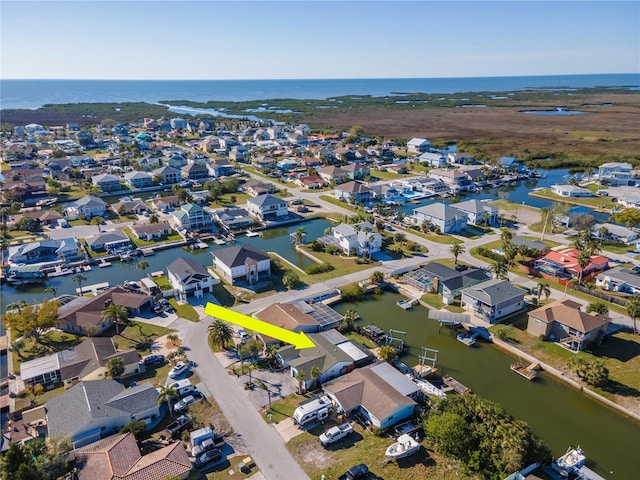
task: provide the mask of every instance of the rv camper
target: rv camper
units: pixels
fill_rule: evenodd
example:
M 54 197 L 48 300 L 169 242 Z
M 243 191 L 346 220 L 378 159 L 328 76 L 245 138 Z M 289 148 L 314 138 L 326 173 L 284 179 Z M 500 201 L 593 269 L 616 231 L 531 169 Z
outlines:
M 295 423 L 301 426 L 303 426 L 309 423 L 321 421 L 327 418 L 332 409 L 332 404 L 330 400 L 327 396 L 320 396 L 303 403 L 295 410 L 293 417 Z

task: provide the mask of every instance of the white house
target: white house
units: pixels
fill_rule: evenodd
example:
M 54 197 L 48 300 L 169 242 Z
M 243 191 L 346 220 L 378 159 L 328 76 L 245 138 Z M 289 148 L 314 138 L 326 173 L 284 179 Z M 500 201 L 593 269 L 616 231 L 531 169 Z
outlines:
M 632 173 L 633 167 L 630 163 L 616 162 L 610 162 L 601 165 L 598 170 L 597 177 L 601 182 L 603 181 L 613 186 L 625 186 L 633 184 Z
M 591 190 L 574 185 L 567 184 L 565 185 L 553 185 L 552 188 L 553 193 L 563 197 L 592 197 L 595 195 Z
M 414 209 L 413 217 L 416 224 L 421 225 L 426 222 L 438 227 L 442 233 L 448 234 L 460 232 L 466 228 L 468 218 L 466 214 L 449 205 L 442 203 L 435 203 Z
M 630 244 L 638 238 L 638 232 L 630 228 L 625 227 L 625 226 L 608 223 L 604 223 L 600 224 L 597 224 L 592 227 L 591 232 L 596 238 L 608 239 L 626 244 Z
M 407 150 L 415 152 L 425 152 L 429 151 L 431 147 L 431 143 L 427 139 L 419 138 L 413 138 L 407 142 Z
M 186 204 L 172 212 L 170 219 L 171 224 L 178 230 L 188 232 L 194 231 L 199 229 L 203 229 L 207 230 L 212 228 L 213 222 L 211 215 L 208 212 L 198 205 L 192 204 Z
M 89 195 L 76 200 L 74 204 L 66 209 L 65 212 L 66 217 L 71 220 L 76 219 L 81 215 L 85 215 L 87 219 L 97 216 L 104 217 L 106 214 L 106 203 L 101 198 Z
M 213 285 L 220 283 L 220 279 L 214 276 L 205 268 L 201 264 L 190 258 L 180 257 L 167 266 L 168 280 L 174 288 L 176 292 L 176 297 L 181 301 L 186 302 L 188 297 L 193 296 L 200 299 L 206 293 L 212 293 Z
M 245 282 L 248 284 L 254 284 L 264 279 L 268 279 L 271 273 L 269 256 L 251 245 L 237 245 L 211 252 L 213 259 L 213 265 L 216 271 L 226 280 L 233 284 L 240 282 Z
M 100 174 L 92 177 L 92 183 L 103 191 L 105 192 L 112 191 L 121 190 L 120 178 L 115 175 L 111 174 Z
M 153 186 L 153 182 L 152 177 L 149 173 L 137 171 L 129 172 L 124 174 L 125 183 L 130 186 L 134 188 L 141 188 Z
M 250 215 L 262 221 L 271 220 L 288 216 L 289 215 L 288 204 L 285 200 L 269 194 L 264 194 L 247 200 L 247 210 Z
M 444 183 L 450 187 L 454 191 L 460 191 L 468 189 L 472 184 L 467 175 L 463 171 L 452 169 L 435 169 L 428 173 L 429 177 Z
M 489 203 L 473 199 L 461 202 L 450 205 L 468 216 L 468 222 L 478 225 L 484 223 L 489 224 L 493 224 L 497 223 L 499 210 L 496 206 Z
M 625 293 L 633 295 L 640 294 L 640 267 L 628 268 L 617 267 L 601 273 L 596 277 L 596 286 L 602 287 L 605 290 Z
M 442 153 L 436 152 L 426 152 L 421 154 L 418 158 L 419 164 L 426 164 L 431 167 L 439 168 L 447 165 L 447 159 Z
M 513 285 L 508 280 L 492 279 L 462 290 L 461 302 L 465 309 L 471 312 L 481 319 L 490 323 L 496 323 L 501 319 L 516 312 L 523 310 L 525 306 L 524 297 L 526 291 Z
M 341 224 L 333 228 L 333 235 L 342 251 L 346 254 L 355 252 L 360 256 L 366 256 L 380 251 L 382 247 L 382 235 L 374 231 L 373 225 L 368 222 L 363 222 L 358 224 Z

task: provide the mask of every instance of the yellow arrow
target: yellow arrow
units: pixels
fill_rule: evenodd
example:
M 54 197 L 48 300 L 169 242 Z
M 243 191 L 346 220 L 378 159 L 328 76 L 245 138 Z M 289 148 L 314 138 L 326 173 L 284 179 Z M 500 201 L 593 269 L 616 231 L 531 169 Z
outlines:
M 303 332 L 297 333 L 271 324 L 266 322 L 220 306 L 208 302 L 205 308 L 205 314 L 257 332 L 293 345 L 298 349 L 311 348 L 315 347 L 314 342 Z

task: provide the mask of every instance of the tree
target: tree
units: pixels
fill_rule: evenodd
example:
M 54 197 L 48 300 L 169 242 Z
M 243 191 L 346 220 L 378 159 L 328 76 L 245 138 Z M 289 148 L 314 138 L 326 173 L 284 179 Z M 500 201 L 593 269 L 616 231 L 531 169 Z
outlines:
M 545 283 L 541 283 L 538 285 L 537 296 L 537 304 L 540 305 L 541 295 L 544 294 L 545 296 L 545 300 L 549 300 L 548 299 L 551 294 L 551 292 L 549 284 Z
M 54 286 L 47 286 L 44 290 L 45 293 L 51 293 L 53 297 L 56 297 L 57 295 L 57 288 Z
M 91 324 L 87 324 L 82 327 L 83 333 L 89 337 L 93 337 L 98 335 L 101 331 L 99 326 Z
M 108 360 L 106 364 L 107 374 L 112 378 L 116 378 L 121 376 L 125 371 L 124 363 L 121 357 L 113 357 Z
M 170 334 L 168 335 L 167 336 L 167 340 L 174 346 L 178 345 L 179 341 L 180 340 L 178 335 L 176 334 Z
M 640 208 L 626 208 L 620 212 L 613 215 L 614 222 L 625 224 L 628 228 L 629 227 L 640 225 Z
M 394 347 L 390 345 L 385 345 L 380 348 L 378 355 L 381 360 L 386 362 L 391 363 L 397 358 L 397 353 Z
M 640 295 L 637 294 L 627 299 L 626 312 L 631 318 L 633 322 L 633 327 L 634 333 L 638 333 L 636 326 L 636 320 L 640 315 Z
M 597 359 L 587 363 L 586 369 L 584 373 L 584 380 L 591 385 L 598 387 L 604 386 L 609 380 L 609 372 L 607 368 L 602 360 Z
M 305 382 L 306 376 L 303 371 L 298 371 L 296 375 L 295 374 L 295 378 L 298 382 L 298 394 L 301 395 L 304 393 Z
M 295 245 L 299 245 L 303 243 L 304 242 L 305 234 L 305 229 L 304 227 L 300 227 L 295 230 L 293 237 L 292 235 L 292 239 Z
M 581 251 L 577 259 L 578 266 L 580 267 L 580 272 L 579 279 L 578 283 L 581 284 L 582 282 L 583 277 L 584 273 L 584 269 L 591 263 L 591 257 L 590 253 L 585 251 Z
M 473 436 L 473 432 L 463 417 L 456 413 L 450 412 L 445 412 L 439 415 L 430 415 L 426 423 L 424 431 L 426 436 L 435 444 L 435 449 L 442 454 L 466 460 L 468 457 Z
M 384 272 L 375 270 L 372 274 L 370 278 L 371 283 L 378 285 L 384 282 Z
M 512 232 L 507 228 L 502 228 L 501 231 L 501 240 L 503 244 L 510 242 L 512 240 L 513 236 Z
M 122 325 L 128 322 L 129 313 L 126 307 L 112 303 L 102 311 L 103 319 L 112 322 L 116 325 L 116 334 L 121 334 L 118 330 L 118 325 Z
M 321 377 L 322 373 L 322 372 L 319 367 L 315 366 L 314 365 L 311 369 L 310 374 L 313 380 L 314 380 L 315 388 L 320 388 L 321 384 L 319 378 Z
M 132 433 L 137 441 L 139 441 L 143 439 L 145 435 L 146 430 L 146 426 L 144 420 L 135 420 L 130 422 L 125 425 L 120 429 L 120 433 Z
M 463 244 L 459 242 L 454 242 L 451 246 L 449 250 L 452 255 L 453 255 L 454 259 L 454 264 L 458 265 L 457 264 L 458 256 L 464 253 L 465 252 L 465 248 Z
M 603 302 L 593 302 L 588 305 L 585 312 L 590 313 L 594 312 L 605 316 L 609 314 L 609 309 L 605 303 Z
M 23 308 L 29 304 L 24 300 L 19 300 L 19 301 L 8 304 L 6 307 L 7 312 L 12 310 L 16 310 L 17 309 L 19 313 L 22 313 L 22 308 Z
M 293 271 L 289 270 L 284 275 L 282 279 L 282 283 L 287 290 L 292 290 L 298 288 L 302 283 L 297 273 Z
M 224 348 L 226 344 L 232 341 L 233 335 L 233 331 L 231 325 L 225 321 L 217 318 L 207 327 L 208 336 L 208 340 L 211 346 L 215 348 Z
M 406 234 L 401 232 L 395 233 L 393 238 L 395 243 L 402 245 L 405 243 L 406 243 Z
M 149 222 L 150 224 L 154 224 L 159 223 L 159 219 L 158 215 L 154 213 L 149 218 Z
M 140 270 L 142 270 L 143 274 L 149 267 L 149 263 L 143 259 L 136 264 L 136 268 Z
M 29 453 L 26 447 L 19 443 L 11 443 L 7 451 L 2 458 L 2 480 L 38 480 L 41 478 L 34 462 L 33 458 Z
M 489 268 L 492 273 L 496 279 L 503 279 L 501 280 L 507 279 L 508 275 L 508 270 L 507 266 L 506 261 L 502 260 L 498 260 L 491 264 Z
M 82 286 L 83 282 L 87 280 L 87 276 L 85 274 L 81 273 L 77 273 L 72 276 L 72 281 L 78 284 L 78 296 L 82 296 Z
M 58 317 L 58 309 L 59 305 L 57 301 L 45 299 L 41 305 L 32 305 L 28 304 L 17 311 L 12 311 L 4 315 L 3 321 L 6 326 L 21 332 L 28 337 L 33 337 L 36 342 L 40 343 L 40 338 L 44 331 L 57 325 Z
M 358 313 L 354 309 L 349 309 L 345 314 L 338 328 L 340 332 L 345 333 L 353 330 L 355 322 L 359 317 Z
M 171 404 L 172 400 L 179 398 L 179 396 L 176 385 L 172 383 L 167 385 L 160 386 L 159 393 L 157 399 L 158 405 L 161 405 L 162 403 L 166 403 L 170 413 L 172 415 L 173 410 Z

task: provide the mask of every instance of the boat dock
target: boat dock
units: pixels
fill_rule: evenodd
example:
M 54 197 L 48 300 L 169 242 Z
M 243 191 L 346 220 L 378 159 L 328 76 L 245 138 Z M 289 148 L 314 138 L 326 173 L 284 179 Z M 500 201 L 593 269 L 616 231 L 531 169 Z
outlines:
M 99 291 L 104 290 L 109 288 L 109 282 L 105 282 L 101 283 L 80 287 L 82 288 L 76 288 L 76 293 L 80 295 L 84 295 L 90 293 L 96 296 Z
M 465 386 L 461 383 L 450 376 L 444 376 L 442 379 L 444 383 L 448 388 L 442 390 L 446 392 L 452 390 L 459 394 L 463 394 L 471 392 L 471 389 Z
M 518 362 L 511 364 L 510 369 L 530 381 L 537 377 L 537 369 L 539 368 L 539 364 L 535 363 L 531 363 L 529 366 L 525 367 Z
M 146 257 L 148 256 L 152 256 L 155 254 L 155 250 L 154 250 L 150 248 L 140 249 L 142 255 Z
M 577 479 L 586 480 L 606 480 L 601 476 L 597 474 L 597 473 L 590 469 L 585 465 L 584 465 L 579 468 L 575 470 L 578 475 Z
M 456 337 L 456 339 L 465 345 L 469 347 L 473 346 L 476 342 L 476 339 L 475 334 L 470 336 L 464 333 L 459 333 Z
M 423 379 L 415 380 L 415 382 L 420 388 L 423 393 L 441 398 L 446 398 L 446 393 L 428 381 Z
M 406 299 L 400 300 L 396 302 L 397 306 L 405 310 L 412 308 L 413 304 L 419 300 L 416 298 L 412 298 L 410 299 Z
M 111 266 L 112 264 L 113 263 L 102 260 L 98 265 L 99 268 L 103 268 Z

